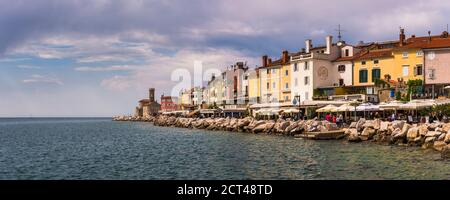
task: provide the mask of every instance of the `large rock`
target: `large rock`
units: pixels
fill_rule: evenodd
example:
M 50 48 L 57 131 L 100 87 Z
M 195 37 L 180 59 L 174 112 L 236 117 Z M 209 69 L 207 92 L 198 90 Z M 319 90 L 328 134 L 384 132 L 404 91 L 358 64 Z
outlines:
M 360 136 L 361 140 L 365 141 L 368 140 L 372 139 L 376 132 L 374 128 L 372 127 L 365 127 Z
M 405 143 L 406 139 L 407 132 L 408 128 L 406 129 L 402 129 L 401 131 L 398 127 L 393 133 L 392 136 L 393 134 L 393 141 L 397 143 Z
M 288 121 L 283 121 L 285 122 L 281 122 L 277 128 L 277 132 L 280 133 L 284 133 L 287 128 L 290 124 L 290 122 Z
M 403 132 L 401 133 L 406 135 L 408 131 L 412 126 L 408 124 L 404 124 L 404 125 L 401 132 Z
M 395 129 L 400 128 L 398 129 L 402 129 L 405 123 L 406 122 L 399 120 L 395 120 L 397 121 L 394 121 L 391 123 L 393 128 Z
M 446 134 L 447 133 L 441 133 L 439 137 L 436 139 L 439 141 L 444 141 Z
M 424 143 L 430 143 L 435 141 L 435 137 L 426 137 Z
M 444 142 L 449 143 L 450 143 L 450 132 L 448 133 L 447 133 L 444 139 Z
M 362 131 L 364 127 L 363 127 L 366 121 L 364 118 L 362 118 L 357 122 L 356 127 L 356 128 L 358 131 Z
M 361 140 L 361 139 L 358 134 L 357 130 L 352 128 L 353 129 L 348 129 L 350 130 L 350 134 L 348 138 L 348 141 L 351 142 L 360 142 Z
M 407 133 L 407 140 L 410 141 L 414 141 L 414 139 L 420 136 L 419 133 L 419 131 L 417 127 L 412 127 L 414 128 L 410 128 Z
M 448 132 L 450 131 L 450 123 L 447 123 L 443 125 L 442 128 L 443 132 L 447 133 Z
M 442 151 L 447 144 L 445 142 L 441 141 L 435 141 L 433 145 L 433 148 L 438 151 Z
M 387 131 L 390 124 L 390 122 L 387 122 L 384 121 L 380 122 L 380 127 L 379 131 L 383 131 L 383 132 Z
M 372 120 L 366 120 L 366 121 L 363 125 L 364 128 L 370 128 L 374 129 L 375 125 L 374 121 Z
M 275 122 L 271 121 L 270 121 L 267 123 L 266 124 L 265 128 L 263 132 L 266 133 L 271 133 L 272 130 L 275 125 Z
M 428 132 L 428 128 L 427 125 L 424 124 L 424 125 L 419 126 L 419 133 L 421 136 L 425 136 Z
M 426 137 L 440 137 L 438 136 L 442 133 L 435 131 L 428 131 L 425 136 Z
M 444 159 L 450 159 L 450 144 L 447 144 L 443 149 L 441 152 L 441 157 Z
M 253 133 L 260 133 L 264 131 L 266 127 L 266 123 L 261 123 L 254 128 L 252 130 Z
M 433 124 L 429 124 L 427 128 L 428 128 L 429 131 L 435 131 L 435 130 L 438 126 L 438 124 L 436 123 L 431 123 Z
M 356 128 L 357 122 L 351 122 L 350 126 L 348 127 L 351 128 Z
M 422 145 L 422 148 L 425 149 L 432 148 L 434 145 L 435 138 L 433 137 L 427 137 Z
M 285 133 L 289 133 L 293 130 L 298 126 L 299 122 L 295 122 L 291 123 L 285 130 Z

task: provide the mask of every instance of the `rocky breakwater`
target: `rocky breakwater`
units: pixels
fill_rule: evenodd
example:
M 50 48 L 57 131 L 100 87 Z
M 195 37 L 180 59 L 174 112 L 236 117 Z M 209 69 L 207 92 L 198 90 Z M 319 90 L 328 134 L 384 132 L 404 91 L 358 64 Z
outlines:
M 152 122 L 154 121 L 156 117 L 151 116 L 149 117 L 143 117 L 127 116 L 115 116 L 111 118 L 113 119 L 111 120 L 116 121 L 128 121 L 145 122 Z
M 277 135 L 292 136 L 306 132 L 335 130 L 337 125 L 326 121 L 307 120 L 305 121 L 296 121 L 279 119 L 277 120 L 259 120 L 249 117 L 240 119 L 236 118 L 187 118 L 168 116 L 161 115 L 153 119 L 154 125 L 159 126 L 190 128 L 212 130 L 220 131 L 243 132 L 257 134 Z
M 357 122 L 353 122 L 350 127 L 345 129 L 348 142 L 356 142 L 369 141 L 383 144 L 413 146 L 417 146 L 426 149 L 433 149 L 442 153 L 441 154 L 442 158 L 450 158 L 450 123 L 440 123 L 438 122 L 430 124 L 414 124 L 412 125 L 408 124 L 404 121 L 398 121 L 388 122 L 377 120 L 366 120 L 362 119 Z

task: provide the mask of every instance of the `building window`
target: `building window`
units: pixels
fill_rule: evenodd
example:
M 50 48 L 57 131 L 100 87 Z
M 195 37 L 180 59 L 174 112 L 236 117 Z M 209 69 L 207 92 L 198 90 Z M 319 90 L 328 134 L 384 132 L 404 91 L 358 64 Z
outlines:
M 298 71 L 298 66 L 296 62 L 294 65 L 294 71 Z
M 288 76 L 289 73 L 287 69 L 285 72 L 286 77 L 287 76 Z
M 375 82 L 376 79 L 380 79 L 381 72 L 380 69 L 372 69 L 372 82 Z
M 277 88 L 276 87 L 276 83 L 274 81 L 272 84 L 273 89 Z
M 276 74 L 276 69 L 272 69 L 272 74 Z
M 267 89 L 271 88 L 270 87 L 270 85 L 268 81 L 267 83 Z
M 289 97 L 287 96 L 285 96 L 285 101 L 289 101 Z
M 361 65 L 365 65 L 366 63 L 366 61 L 361 61 Z
M 379 60 L 374 60 L 374 64 L 379 64 Z
M 416 52 L 416 56 L 418 57 L 422 57 L 423 55 L 423 51 L 420 50 Z
M 295 86 L 298 86 L 298 79 L 296 78 L 295 77 L 294 82 Z
M 285 85 L 286 90 L 287 89 L 289 89 L 289 84 L 287 82 Z
M 339 79 L 339 86 L 343 86 L 344 84 L 344 79 Z
M 244 76 L 244 80 L 248 80 L 248 76 Z
M 408 52 L 403 52 L 402 55 L 403 58 L 408 58 Z
M 305 62 L 304 65 L 304 70 L 308 70 L 309 69 L 308 62 Z
M 359 82 L 362 83 L 367 83 L 368 79 L 367 81 L 368 77 L 368 71 L 365 69 L 363 69 L 359 71 Z
M 338 68 L 338 72 L 345 72 L 345 65 L 339 65 Z
M 270 69 L 269 69 L 266 70 L 268 75 L 270 73 Z
M 305 100 L 308 100 L 309 98 L 309 92 L 305 92 Z
M 349 49 L 345 49 L 345 57 L 349 57 Z
M 307 77 L 304 77 L 304 85 L 309 85 L 309 76 L 305 76 Z
M 414 74 L 415 76 L 422 75 L 423 75 L 423 68 L 422 64 L 417 64 L 415 68 L 414 69 Z
M 409 65 L 403 65 L 402 68 L 402 72 L 403 76 L 408 76 L 409 72 Z

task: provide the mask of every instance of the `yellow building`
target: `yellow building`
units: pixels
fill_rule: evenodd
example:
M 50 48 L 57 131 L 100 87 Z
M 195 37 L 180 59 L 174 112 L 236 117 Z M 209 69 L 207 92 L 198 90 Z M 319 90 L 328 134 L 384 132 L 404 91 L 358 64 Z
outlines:
M 353 71 L 354 86 L 370 86 L 374 85 L 375 79 L 385 79 L 386 76 L 390 76 L 392 79 L 396 79 L 401 70 L 396 68 L 394 64 L 394 60 L 393 49 L 381 49 L 371 50 L 360 55 L 354 61 L 354 73 Z
M 256 70 L 249 70 L 248 73 L 248 86 L 249 90 L 248 93 L 249 99 L 249 103 L 252 104 L 260 103 L 260 86 L 259 69 L 254 69 Z
M 289 58 L 288 51 L 284 51 L 280 60 L 272 61 L 265 56 L 263 56 L 263 65 L 259 69 L 260 80 L 261 102 L 265 103 L 269 103 L 284 102 L 290 101 L 290 90 L 291 86 L 290 79 L 290 71 Z
M 280 88 L 281 86 L 280 93 L 281 91 L 280 96 L 282 99 L 279 100 L 282 102 L 291 102 L 291 98 L 290 100 L 291 94 L 291 89 L 292 85 L 291 84 L 291 79 L 290 62 L 289 56 L 287 51 L 283 51 L 282 58 L 282 65 L 280 74 L 281 78 L 281 83 Z
M 397 78 L 401 78 L 403 81 L 407 82 L 408 80 L 423 79 L 424 77 L 423 73 L 424 67 L 423 68 L 424 59 L 424 55 L 423 51 L 419 48 L 410 48 L 406 45 L 398 48 L 393 51 L 394 59 L 394 63 L 395 73 L 393 77 Z

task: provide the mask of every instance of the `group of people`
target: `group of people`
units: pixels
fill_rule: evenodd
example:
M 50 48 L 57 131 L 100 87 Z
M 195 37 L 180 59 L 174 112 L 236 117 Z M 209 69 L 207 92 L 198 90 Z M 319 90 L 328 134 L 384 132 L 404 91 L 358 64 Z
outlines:
M 342 114 L 340 114 L 337 116 L 333 114 L 327 113 L 325 116 L 325 120 L 330 122 L 335 123 L 340 127 L 344 122 L 344 119 Z

